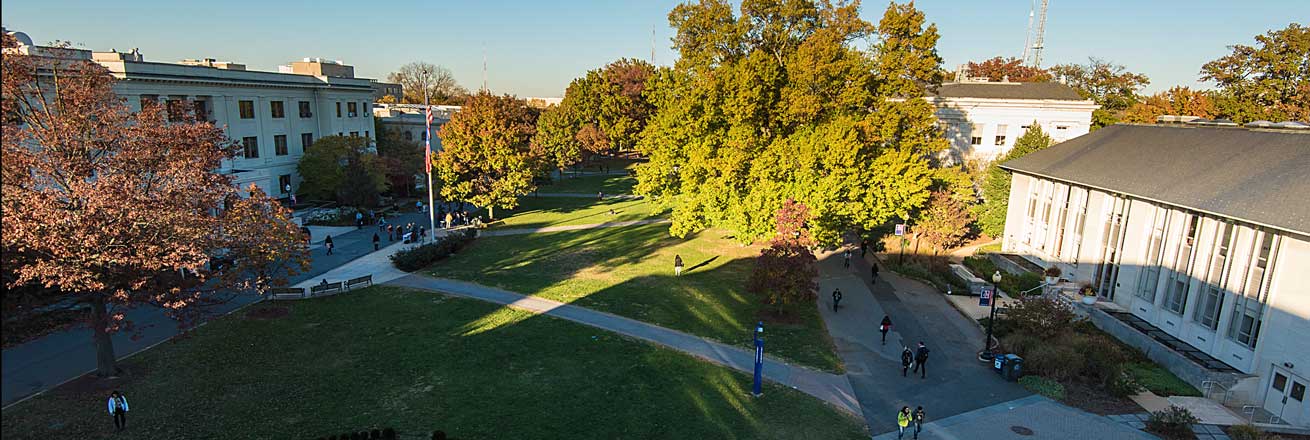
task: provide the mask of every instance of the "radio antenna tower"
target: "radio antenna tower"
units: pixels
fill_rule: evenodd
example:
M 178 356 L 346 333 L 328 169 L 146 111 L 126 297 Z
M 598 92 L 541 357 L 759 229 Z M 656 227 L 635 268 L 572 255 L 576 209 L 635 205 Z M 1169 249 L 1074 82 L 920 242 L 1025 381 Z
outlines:
M 655 25 L 652 25 L 651 38 L 651 43 L 650 62 L 652 66 L 655 65 L 655 49 L 656 51 Z
M 482 87 L 482 91 L 488 91 L 487 84 L 487 59 L 485 43 L 484 43 L 482 48 L 483 50 L 483 57 L 482 70 L 483 76 Z
M 1044 32 L 1049 0 L 1040 0 L 1040 8 L 1036 4 L 1037 0 L 1033 0 L 1032 8 L 1030 8 L 1029 27 L 1025 45 L 1024 56 L 1024 61 L 1028 66 L 1040 68 L 1044 46 Z M 1034 17 L 1038 20 L 1035 29 L 1033 26 Z

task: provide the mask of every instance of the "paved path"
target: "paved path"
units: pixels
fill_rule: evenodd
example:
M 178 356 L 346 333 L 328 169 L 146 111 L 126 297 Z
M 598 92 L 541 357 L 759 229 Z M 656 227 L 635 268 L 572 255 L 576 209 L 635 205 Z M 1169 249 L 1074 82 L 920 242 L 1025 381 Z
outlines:
M 611 331 L 658 344 L 725 366 L 749 373 L 753 372 L 754 353 L 751 351 L 635 320 L 586 308 L 466 282 L 415 275 L 410 275 L 392 281 L 388 284 L 439 292 L 496 303 L 534 313 L 548 315 Z M 859 413 L 853 392 L 845 377 L 794 365 L 766 356 L 763 374 L 767 379 L 796 389 L 816 397 L 852 414 Z
M 538 228 L 484 230 L 479 233 L 479 237 L 494 236 L 521 235 L 550 232 L 570 231 L 577 230 L 620 227 L 662 223 L 669 223 L 670 219 L 650 219 L 648 220 L 624 221 L 592 224 L 553 226 Z
M 1127 426 L 1109 418 L 1086 413 L 1043 397 L 1035 395 L 992 405 L 966 413 L 940 418 L 929 409 L 925 409 L 928 419 L 919 438 L 958 440 L 969 439 L 1062 440 L 1066 439 L 1109 440 L 1149 440 L 1157 438 L 1144 432 Z M 873 437 L 874 440 L 897 440 L 897 432 L 891 431 Z M 902 438 L 909 439 L 914 437 L 908 434 Z
M 95 353 L 90 329 L 84 327 L 54 332 L 41 338 L 3 350 L 0 404 L 7 406 L 19 400 L 90 372 L 95 369 Z M 310 246 L 312 262 L 309 270 L 290 279 L 289 283 L 294 284 L 311 279 L 318 279 L 321 275 L 356 259 L 373 253 L 371 238 L 377 227 L 371 226 L 360 229 L 332 229 L 335 248 L 333 255 L 326 255 L 321 245 L 322 235 L 316 233 L 311 237 L 318 242 Z M 131 333 L 121 332 L 112 336 L 115 350 L 120 360 L 170 338 L 179 332 L 176 321 L 164 315 L 160 309 L 146 306 L 126 311 L 127 318 L 141 329 L 136 339 Z M 210 316 L 220 316 L 260 300 L 260 296 L 253 293 L 243 293 L 224 304 L 213 309 Z M 387 219 L 394 224 L 414 223 L 427 225 L 427 214 L 407 213 Z M 388 245 L 383 233 L 382 244 Z

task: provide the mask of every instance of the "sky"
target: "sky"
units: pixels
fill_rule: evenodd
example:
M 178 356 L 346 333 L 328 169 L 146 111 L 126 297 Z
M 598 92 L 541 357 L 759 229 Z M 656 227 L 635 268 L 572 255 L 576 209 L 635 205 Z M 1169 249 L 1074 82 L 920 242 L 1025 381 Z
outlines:
M 371 2 L 328 0 L 313 1 L 69 0 L 14 1 L 0 3 L 3 27 L 27 33 L 39 45 L 59 39 L 92 50 L 140 48 L 147 61 L 175 62 L 184 58 L 209 58 L 244 63 L 252 70 L 276 71 L 276 66 L 306 57 L 337 59 L 355 67 L 357 77 L 382 79 L 406 62 L 421 60 L 447 67 L 466 89 L 481 88 L 485 55 L 487 87 L 494 92 L 537 97 L 560 97 L 571 80 L 621 57 L 651 59 L 653 39 L 655 64 L 671 65 L 677 58 L 666 16 L 678 0 L 494 1 L 407 1 Z M 1089 56 L 1109 60 L 1152 79 L 1145 92 L 1152 93 L 1177 85 L 1207 88 L 1197 77 L 1201 64 L 1229 53 L 1229 44 L 1254 44 L 1254 36 L 1295 22 L 1310 23 L 1310 0 L 1050 0 L 1043 65 L 1086 62 Z M 1022 54 L 1032 0 L 919 0 L 916 4 L 940 32 L 939 51 L 948 70 L 968 61 Z M 860 15 L 876 25 L 887 5 L 883 1 L 864 1 Z

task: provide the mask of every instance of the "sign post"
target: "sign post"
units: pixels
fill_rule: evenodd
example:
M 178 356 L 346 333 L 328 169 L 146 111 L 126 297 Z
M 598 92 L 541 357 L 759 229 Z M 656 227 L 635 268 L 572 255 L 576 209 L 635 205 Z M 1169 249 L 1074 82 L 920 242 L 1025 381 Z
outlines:
M 757 325 L 754 338 L 755 348 L 754 378 L 753 383 L 752 394 L 756 397 L 762 396 L 762 382 L 763 352 L 764 343 L 762 336 L 763 331 L 762 320 Z

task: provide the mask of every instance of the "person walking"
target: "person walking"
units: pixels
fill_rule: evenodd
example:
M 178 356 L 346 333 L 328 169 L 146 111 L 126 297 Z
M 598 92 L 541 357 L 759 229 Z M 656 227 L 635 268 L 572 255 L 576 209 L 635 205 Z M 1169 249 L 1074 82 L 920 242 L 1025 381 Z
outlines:
M 394 239 L 394 229 L 393 225 L 387 225 L 385 229 L 388 234 L 388 241 L 393 243 Z
M 450 229 L 453 225 L 452 224 L 452 213 L 448 212 L 445 215 L 445 227 Z
M 871 269 L 872 281 L 876 283 L 878 276 L 879 272 L 879 268 L 877 263 L 876 262 L 871 262 Z
M 914 372 L 921 372 L 921 378 L 926 378 L 926 362 L 930 351 L 922 341 L 919 341 L 915 359 Z
M 113 418 L 116 431 L 121 431 L 126 428 L 126 414 L 129 410 L 128 402 L 123 394 L 116 390 L 111 393 L 108 402 L 108 411 Z
M 851 258 L 851 252 L 848 248 L 843 252 L 844 262 L 844 268 L 848 269 L 850 268 Z
M 881 334 L 881 339 L 882 345 L 885 345 L 887 333 L 889 332 L 892 325 L 892 323 L 888 315 L 885 315 L 880 324 L 879 330 Z
M 376 252 L 380 247 L 380 238 L 378 234 L 374 232 L 372 239 L 373 244 Z
M 905 406 L 897 413 L 898 435 L 898 440 L 902 438 L 903 435 L 909 426 L 912 419 L 912 415 L 909 406 Z
M 834 289 L 832 294 L 833 302 L 833 309 L 836 313 L 839 307 L 839 303 L 843 296 L 842 292 L 838 289 Z
M 684 265 L 683 261 L 680 255 L 675 255 L 674 268 L 675 266 L 675 276 L 680 276 L 683 269 Z
M 602 190 L 600 193 L 599 191 L 597 195 L 598 199 L 599 200 L 603 200 L 604 195 Z
M 362 229 L 362 227 L 364 223 L 364 216 L 362 212 L 357 211 L 355 217 L 356 221 L 357 229 Z
M 334 246 L 332 238 L 329 234 L 325 238 L 324 243 L 326 250 L 326 255 L 332 255 Z
M 426 228 L 421 226 L 418 228 L 418 232 L 419 242 L 422 243 L 426 241 Z
M 913 362 L 913 353 L 908 346 L 904 346 L 901 355 L 902 371 L 903 377 L 906 377 L 909 369 L 910 369 Z
M 923 406 L 918 406 L 913 413 L 914 431 L 914 436 L 913 438 L 917 440 L 919 434 L 922 430 L 925 418 L 925 412 Z
M 868 244 L 868 240 L 866 239 L 861 239 L 860 247 L 861 253 L 861 258 L 865 258 L 867 254 Z

